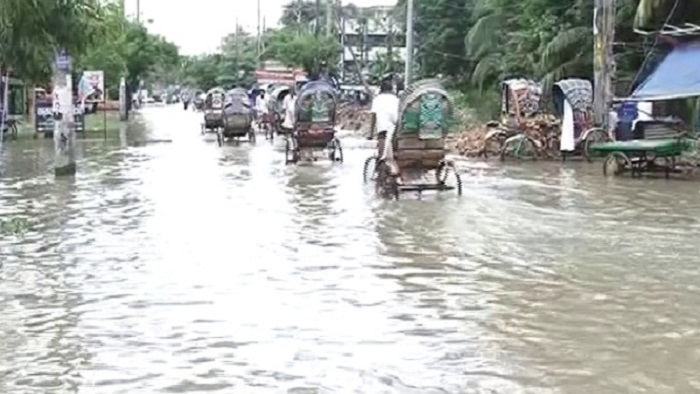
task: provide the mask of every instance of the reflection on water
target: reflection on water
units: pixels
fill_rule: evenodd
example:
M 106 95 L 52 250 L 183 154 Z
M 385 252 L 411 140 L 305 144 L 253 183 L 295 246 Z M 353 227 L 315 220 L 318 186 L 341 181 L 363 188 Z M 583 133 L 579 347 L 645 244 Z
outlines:
M 218 147 L 212 139 L 199 136 L 199 115 L 169 107 L 144 109 L 144 122 L 122 131 L 122 138 L 80 142 L 79 174 L 74 180 L 54 180 L 50 170 L 53 147 L 50 141 L 17 141 L 4 145 L 0 216 L 30 217 L 35 225 L 23 239 L 5 236 L 0 241 L 0 392 L 9 394 L 202 392 L 291 393 L 680 393 L 700 391 L 698 337 L 700 291 L 695 239 L 700 232 L 698 188 L 695 183 L 601 178 L 599 165 L 543 163 L 502 167 L 466 162 L 464 195 L 460 200 L 448 193 L 418 200 L 382 201 L 375 198 L 371 186 L 362 187 L 362 162 L 369 153 L 365 141 L 345 138 L 346 164 L 285 167 L 279 141 Z M 174 140 L 172 144 L 135 143 L 149 138 Z

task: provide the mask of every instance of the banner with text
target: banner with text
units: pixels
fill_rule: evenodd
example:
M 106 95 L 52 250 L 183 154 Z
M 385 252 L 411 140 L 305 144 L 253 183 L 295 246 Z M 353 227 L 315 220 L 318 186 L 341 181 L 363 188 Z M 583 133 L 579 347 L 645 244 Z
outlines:
M 55 121 L 54 118 L 54 107 L 52 101 L 43 101 L 37 100 L 35 104 L 35 132 L 44 134 L 53 133 Z M 74 119 L 75 131 L 81 133 L 85 130 L 85 124 L 84 111 L 82 106 L 78 101 L 74 105 Z

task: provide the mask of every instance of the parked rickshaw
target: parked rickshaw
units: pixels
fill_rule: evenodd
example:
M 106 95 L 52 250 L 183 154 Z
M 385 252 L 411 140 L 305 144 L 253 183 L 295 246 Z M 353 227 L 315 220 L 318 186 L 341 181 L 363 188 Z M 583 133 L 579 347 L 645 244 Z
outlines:
M 456 190 L 458 195 L 462 195 L 462 183 L 453 161 L 447 159 L 446 138 L 452 126 L 454 105 L 452 99 L 438 79 L 427 79 L 415 83 L 408 87 L 401 98 L 399 113 L 399 122 L 393 137 L 393 156 L 387 160 L 381 159 L 381 152 L 377 153 L 376 178 L 376 189 L 379 194 L 397 199 L 402 191 L 416 191 L 435 190 L 439 191 Z M 450 176 L 454 177 L 455 185 L 447 184 Z
M 242 88 L 236 88 L 227 92 L 223 112 L 223 127 L 218 130 L 217 135 L 217 141 L 220 147 L 226 140 L 233 139 L 238 139 L 246 136 L 251 144 L 255 142 L 255 133 L 253 129 L 253 109 L 250 103 L 250 99 L 246 90 Z
M 207 92 L 204 105 L 204 123 L 202 127 L 202 134 L 208 133 L 217 133 L 221 127 L 223 129 L 223 111 L 226 92 L 221 88 L 217 87 L 212 89 Z
M 582 154 L 588 161 L 592 161 L 593 154 L 590 148 L 591 144 L 609 139 L 604 129 L 593 127 L 592 116 L 592 85 L 588 80 L 572 78 L 559 81 L 553 85 L 552 94 L 556 116 L 561 119 L 560 126 L 531 133 L 527 133 L 527 123 L 541 114 L 541 104 L 542 88 L 539 83 L 525 79 L 511 79 L 503 82 L 501 92 L 501 109 L 502 115 L 500 123 L 491 123 L 492 130 L 486 135 L 483 155 L 487 156 L 492 146 L 496 148 L 502 161 L 509 157 L 524 159 L 536 159 L 544 155 L 560 154 L 564 160 L 572 154 Z M 572 126 L 573 136 L 565 134 Z M 561 137 L 569 137 L 569 149 L 567 149 L 567 138 Z
M 338 102 L 337 92 L 333 86 L 325 80 L 307 82 L 298 92 L 295 107 L 295 120 L 292 134 L 287 137 L 285 153 L 285 163 L 294 164 L 300 161 L 304 155 L 315 161 L 313 154 L 319 151 L 326 151 L 331 162 L 343 162 L 343 152 L 339 139 L 335 136 L 336 116 L 336 109 Z
M 487 158 L 490 153 L 497 153 L 503 161 L 508 156 L 519 158 L 527 158 L 534 157 L 536 152 L 536 142 L 524 132 L 524 123 L 526 119 L 534 117 L 540 112 L 540 100 L 542 93 L 542 88 L 541 84 L 532 80 L 520 78 L 505 79 L 501 84 L 501 116 L 500 123 L 496 122 L 490 123 L 491 129 L 485 137 L 485 145 L 481 155 Z
M 198 111 L 203 111 L 204 109 L 205 99 L 206 95 L 203 91 L 199 90 L 198 90 L 194 93 L 193 100 L 193 105 L 195 110 Z
M 282 135 L 282 130 L 281 126 L 284 115 L 284 109 L 283 107 L 284 99 L 287 95 L 291 94 L 292 88 L 290 85 L 284 84 L 280 84 L 271 87 L 267 96 L 268 106 L 267 122 L 269 131 L 266 135 L 266 138 L 273 139 L 274 134 Z
M 592 162 L 596 153 L 590 148 L 594 144 L 610 140 L 606 130 L 595 126 L 593 122 L 593 89 L 590 81 L 582 79 L 572 78 L 562 80 L 554 84 L 552 92 L 556 114 L 562 121 L 561 130 L 558 143 L 562 150 L 562 156 L 564 160 L 570 155 L 582 155 L 587 161 Z M 573 137 L 572 150 L 567 150 L 566 133 L 568 121 L 569 127 L 573 127 Z M 567 106 L 570 106 L 571 114 L 567 114 Z

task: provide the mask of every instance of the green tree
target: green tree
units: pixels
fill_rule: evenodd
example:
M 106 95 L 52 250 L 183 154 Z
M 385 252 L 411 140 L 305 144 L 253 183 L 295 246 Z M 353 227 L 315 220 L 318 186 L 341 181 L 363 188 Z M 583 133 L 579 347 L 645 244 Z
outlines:
M 301 67 L 308 72 L 312 72 L 317 71 L 317 68 L 321 61 L 325 61 L 330 66 L 337 64 L 339 60 L 341 48 L 339 43 L 335 38 L 322 35 L 317 36 L 311 33 L 296 32 L 289 29 L 279 29 L 271 32 L 266 38 L 266 47 L 265 58 L 277 60 L 291 66 Z
M 236 86 L 251 86 L 254 81 L 254 73 L 257 63 L 257 39 L 244 31 L 240 30 L 224 37 L 217 53 L 186 58 L 183 63 L 180 74 L 184 83 L 206 90 L 218 86 L 229 88 Z
M 0 0 L 0 48 L 2 48 L 2 62 L 4 66 L 12 68 L 13 72 L 19 77 L 32 82 L 47 82 L 51 75 L 51 69 L 56 50 L 64 49 L 73 56 L 81 55 L 91 43 L 101 38 L 103 18 L 103 8 L 99 0 Z
M 458 87 L 463 89 L 476 105 L 489 102 L 490 108 L 482 112 L 488 113 L 498 107 L 498 85 L 503 79 L 518 76 L 545 82 L 545 94 L 554 81 L 568 77 L 592 78 L 593 38 L 592 34 L 593 14 L 593 2 L 589 0 L 528 0 L 517 2 L 502 0 L 416 0 L 414 17 L 418 76 L 444 75 Z M 617 5 L 617 18 L 615 56 L 617 67 L 617 85 L 625 94 L 640 67 L 652 43 L 634 32 L 634 24 L 660 26 L 676 0 L 618 0 Z M 405 13 L 405 1 L 401 0 L 397 7 L 399 13 Z M 685 9 L 686 16 L 692 11 Z
M 118 86 L 120 78 L 127 73 L 127 41 L 124 33 L 128 22 L 123 18 L 122 9 L 116 4 L 107 4 L 104 8 L 103 16 L 96 39 L 91 42 L 83 53 L 76 57 L 75 71 L 77 76 L 86 70 L 103 70 L 105 77 L 105 88 L 111 97 L 118 97 Z

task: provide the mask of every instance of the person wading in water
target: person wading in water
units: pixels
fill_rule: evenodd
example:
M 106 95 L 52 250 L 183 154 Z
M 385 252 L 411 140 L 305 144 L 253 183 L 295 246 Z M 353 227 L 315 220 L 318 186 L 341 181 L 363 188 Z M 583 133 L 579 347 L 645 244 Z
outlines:
M 378 146 L 380 160 L 393 161 L 393 138 L 398 120 L 399 104 L 399 99 L 395 93 L 392 79 L 387 78 L 381 81 L 379 94 L 373 98 L 371 110 L 372 115 L 370 140 L 376 135 Z

